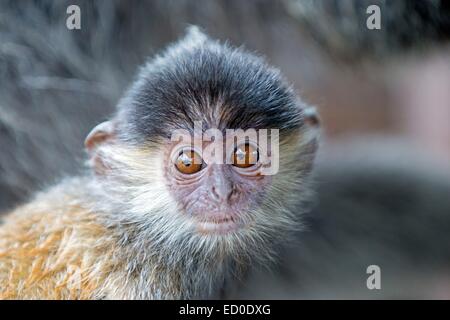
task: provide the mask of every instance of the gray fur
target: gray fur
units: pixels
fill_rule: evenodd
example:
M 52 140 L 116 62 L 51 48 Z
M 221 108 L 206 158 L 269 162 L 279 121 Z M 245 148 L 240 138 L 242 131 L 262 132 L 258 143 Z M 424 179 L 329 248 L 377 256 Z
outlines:
M 114 106 L 130 81 L 137 65 L 143 63 L 147 55 L 176 38 L 188 23 L 197 23 L 223 37 L 233 34 L 239 44 L 245 39 L 253 47 L 268 51 L 283 30 L 289 37 L 306 24 L 315 31 L 311 21 L 319 21 L 343 26 L 342 14 L 334 13 L 332 19 L 323 19 L 324 11 L 317 5 L 313 14 L 299 17 L 297 11 L 292 11 L 291 2 L 257 1 L 258 7 L 251 1 L 197 1 L 193 2 L 147 1 L 134 6 L 127 1 L 64 1 L 20 2 L 12 0 L 0 2 L 0 210 L 4 211 L 24 201 L 41 186 L 52 184 L 62 176 L 77 173 L 84 158 L 82 143 L 90 129 L 114 112 Z M 421 175 L 413 168 L 400 172 L 402 177 L 392 192 L 416 198 L 422 205 L 411 208 L 402 201 L 395 211 L 404 214 L 398 217 L 397 231 L 409 235 L 394 241 L 399 245 L 393 249 L 392 242 L 385 242 L 386 230 L 382 228 L 387 213 L 389 219 L 393 210 L 385 211 L 380 204 L 391 198 L 383 192 L 375 194 L 367 186 L 373 178 L 383 187 L 392 185 L 392 159 L 385 159 L 375 165 L 381 168 L 375 176 L 363 168 L 357 170 L 342 163 L 319 168 L 319 206 L 310 225 L 312 232 L 301 235 L 303 246 L 292 248 L 284 257 L 272 283 L 266 274 L 249 283 L 239 297 L 260 297 L 261 292 L 271 289 L 274 297 L 323 297 L 324 290 L 330 296 L 339 297 L 343 293 L 357 292 L 349 283 L 362 283 L 342 280 L 353 269 L 326 263 L 342 261 L 342 252 L 347 250 L 346 259 L 355 241 L 363 243 L 360 248 L 365 249 L 367 243 L 379 243 L 381 249 L 378 254 L 358 260 L 357 254 L 348 259 L 348 266 L 360 266 L 382 257 L 383 253 L 392 250 L 407 262 L 422 260 L 425 265 L 433 262 L 448 269 L 447 220 L 450 205 L 446 200 L 448 184 L 440 180 L 425 167 Z M 399 49 L 403 51 L 418 45 L 430 35 L 431 42 L 439 44 L 447 40 L 448 31 L 436 36 L 437 30 L 444 30 L 445 21 L 430 24 L 430 16 L 417 20 L 418 10 L 408 12 L 397 10 L 391 23 L 404 23 L 403 17 L 408 16 L 420 24 L 407 23 L 399 26 L 400 30 L 410 31 L 410 45 L 405 47 L 397 42 L 400 34 L 388 29 L 387 33 L 377 34 L 375 40 L 367 33 L 342 34 L 337 48 L 330 41 L 336 33 L 325 32 L 320 37 L 332 53 L 350 61 L 357 57 L 362 59 L 374 56 L 389 57 Z M 80 4 L 83 14 L 83 31 L 68 32 L 65 26 L 65 9 L 72 3 Z M 370 212 L 371 215 L 353 215 L 351 219 L 341 219 L 342 215 L 336 215 L 335 208 L 353 204 L 355 189 L 365 197 L 356 199 L 358 212 Z M 351 235 L 354 230 L 365 226 L 368 218 L 379 228 L 373 239 L 363 234 Z M 406 264 L 390 259 L 392 269 L 398 270 Z M 423 210 L 428 211 L 431 218 L 418 221 L 417 216 L 423 216 Z M 385 297 L 393 297 L 396 291 L 394 287 Z M 403 292 L 411 292 L 411 285 L 406 285 Z M 448 11 L 444 10 L 442 18 L 448 19 Z M 354 279 L 361 280 L 358 273 L 353 273 Z M 437 2 L 414 1 L 432 5 Z M 365 177 L 362 183 L 354 177 Z M 382 153 L 384 149 L 374 148 L 376 152 Z M 428 201 L 431 193 L 435 202 Z M 415 276 L 420 275 L 420 270 L 416 268 Z M 130 271 L 137 267 L 130 263 Z M 404 271 L 392 272 L 396 276 Z M 358 14 L 351 19 L 361 19 Z M 329 278 L 339 279 L 330 283 Z M 343 198 L 343 190 L 349 191 Z M 406 1 L 395 1 L 395 5 Z M 417 239 L 422 241 L 417 247 Z M 417 252 L 418 258 L 412 256 Z

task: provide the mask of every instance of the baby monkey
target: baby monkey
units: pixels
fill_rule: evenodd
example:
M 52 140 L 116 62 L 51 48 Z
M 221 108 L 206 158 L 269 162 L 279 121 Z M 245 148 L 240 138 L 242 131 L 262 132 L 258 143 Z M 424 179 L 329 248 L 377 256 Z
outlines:
M 95 127 L 84 142 L 89 156 L 89 172 L 80 177 L 67 178 L 58 185 L 37 195 L 31 202 L 18 208 L 6 216 L 0 228 L 0 297 L 15 299 L 166 299 L 220 298 L 226 287 L 240 280 L 251 267 L 274 259 L 277 249 L 292 231 L 299 227 L 301 214 L 306 210 L 311 194 L 309 180 L 317 144 L 318 123 L 315 113 L 300 100 L 277 70 L 267 65 L 262 58 L 211 39 L 193 26 L 186 36 L 143 66 L 136 80 L 119 103 L 116 114 L 109 120 Z M 205 134 L 212 129 L 223 134 L 230 129 L 241 129 L 245 136 L 229 139 L 205 139 Z M 277 144 L 263 145 L 260 138 L 245 132 L 277 129 Z M 223 154 L 214 150 L 212 158 L 205 150 L 213 143 L 224 146 Z M 278 164 L 276 172 L 265 174 L 263 169 L 276 160 Z

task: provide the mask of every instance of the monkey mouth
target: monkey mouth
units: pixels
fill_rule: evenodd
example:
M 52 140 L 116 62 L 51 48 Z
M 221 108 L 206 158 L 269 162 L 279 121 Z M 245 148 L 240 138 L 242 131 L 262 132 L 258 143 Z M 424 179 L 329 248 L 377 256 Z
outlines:
M 200 233 L 209 234 L 216 234 L 223 235 L 238 230 L 241 226 L 241 225 L 234 216 L 225 216 L 221 217 L 208 218 L 195 221 L 197 226 Z

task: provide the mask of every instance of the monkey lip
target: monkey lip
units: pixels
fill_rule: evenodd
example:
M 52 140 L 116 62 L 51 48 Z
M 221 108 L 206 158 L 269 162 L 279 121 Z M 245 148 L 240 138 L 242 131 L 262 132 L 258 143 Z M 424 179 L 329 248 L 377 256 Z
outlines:
M 228 216 L 224 216 L 222 217 L 217 217 L 206 219 L 204 219 L 197 221 L 197 227 L 201 233 L 212 234 L 225 234 L 239 229 L 240 225 L 234 217 Z

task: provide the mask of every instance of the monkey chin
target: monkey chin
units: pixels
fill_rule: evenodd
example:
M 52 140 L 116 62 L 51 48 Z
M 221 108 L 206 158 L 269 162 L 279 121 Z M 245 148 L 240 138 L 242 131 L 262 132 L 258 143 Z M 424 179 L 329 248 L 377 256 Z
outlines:
M 197 231 L 202 234 L 209 235 L 225 235 L 230 234 L 237 231 L 243 227 L 243 224 L 234 217 L 230 216 L 223 216 L 219 217 L 216 217 L 208 219 L 204 219 L 195 221 L 196 223 Z

